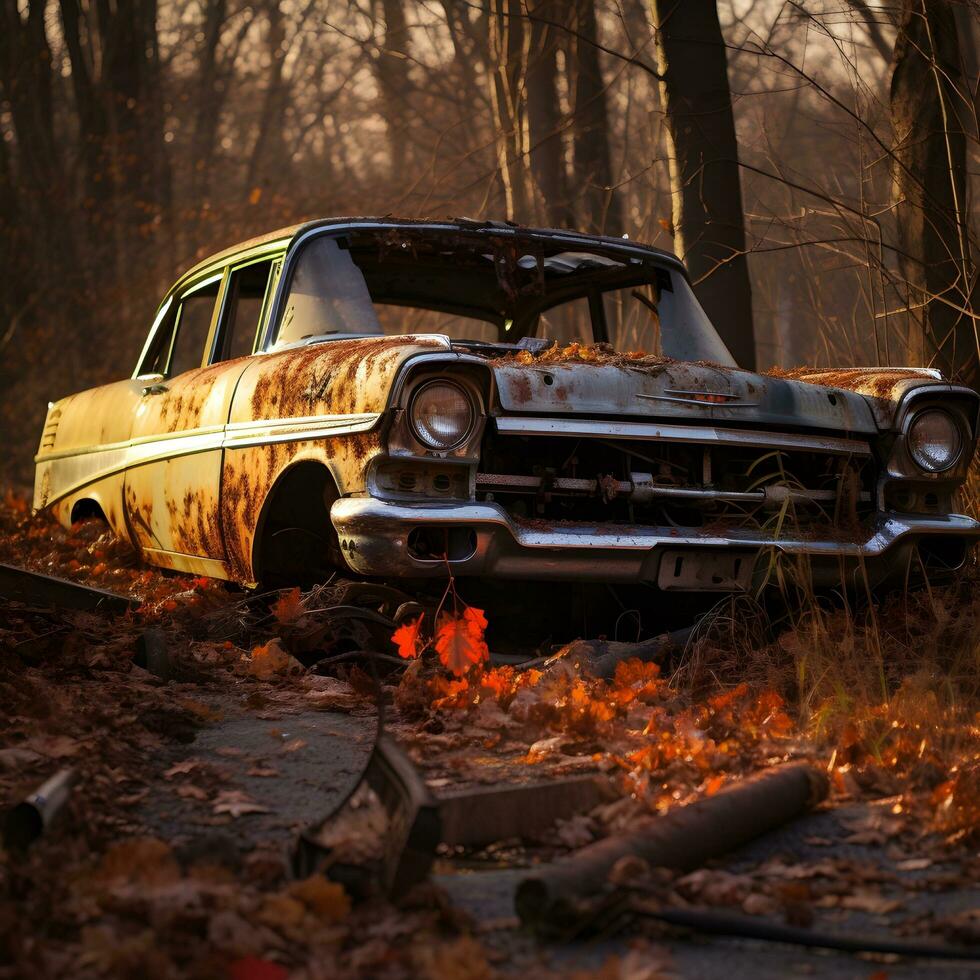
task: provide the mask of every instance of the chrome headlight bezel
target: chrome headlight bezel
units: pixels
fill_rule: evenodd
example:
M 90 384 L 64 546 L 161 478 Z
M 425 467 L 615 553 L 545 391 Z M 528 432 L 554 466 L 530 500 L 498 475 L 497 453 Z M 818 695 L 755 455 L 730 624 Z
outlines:
M 956 466 L 962 455 L 965 442 L 964 434 L 955 414 L 937 406 L 929 406 L 916 411 L 911 417 L 905 430 L 905 442 L 909 457 L 924 473 L 939 474 L 947 472 Z M 942 460 L 932 459 L 916 446 L 915 437 L 915 428 L 927 422 L 931 418 L 941 418 L 948 426 L 948 438 L 945 443 L 950 451 Z
M 477 414 L 472 395 L 462 383 L 446 378 L 432 378 L 419 385 L 412 391 L 407 414 L 409 426 L 413 436 L 427 450 L 435 452 L 449 452 L 464 444 L 472 436 L 477 420 Z M 424 425 L 420 423 L 417 416 L 421 397 L 439 387 L 451 389 L 459 395 L 466 407 L 467 415 L 466 424 L 459 429 L 458 434 L 452 441 L 439 441 L 426 434 Z

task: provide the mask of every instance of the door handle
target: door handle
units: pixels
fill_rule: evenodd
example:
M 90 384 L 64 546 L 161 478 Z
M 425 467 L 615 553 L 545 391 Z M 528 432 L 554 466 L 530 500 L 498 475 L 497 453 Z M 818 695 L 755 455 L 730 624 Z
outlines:
M 165 384 L 159 383 L 153 383 L 142 388 L 142 396 L 155 395 L 165 393 L 169 390 Z

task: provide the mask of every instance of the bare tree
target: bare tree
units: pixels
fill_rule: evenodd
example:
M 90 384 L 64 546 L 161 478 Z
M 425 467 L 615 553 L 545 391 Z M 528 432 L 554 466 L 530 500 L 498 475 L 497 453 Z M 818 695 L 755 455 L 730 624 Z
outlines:
M 270 64 L 256 135 L 246 172 L 245 187 L 253 194 L 256 187 L 271 180 L 273 173 L 280 175 L 289 167 L 289 154 L 284 152 L 282 134 L 285 112 L 288 101 L 288 90 L 284 83 L 283 72 L 286 54 L 284 18 L 279 0 L 269 0 L 266 7 L 267 32 L 266 43 Z
M 973 103 L 963 78 L 956 18 L 949 0 L 905 0 L 895 48 L 890 96 L 891 119 L 896 142 L 893 163 L 894 188 L 901 267 L 909 286 L 909 307 L 921 325 L 927 353 L 946 374 L 978 387 L 980 383 L 980 361 L 976 319 L 971 313 L 970 295 L 976 287 L 967 213 L 967 146 L 965 121 Z
M 490 0 L 489 33 L 489 50 L 492 68 L 489 83 L 497 150 L 497 170 L 502 183 L 506 216 L 510 219 L 526 222 L 531 218 L 527 180 L 527 147 L 525 85 L 526 53 L 526 31 L 519 0 Z
M 653 0 L 662 102 L 666 119 L 667 154 L 670 174 L 675 249 L 687 264 L 698 298 L 739 364 L 754 367 L 755 353 L 750 281 L 745 252 L 746 246 L 737 143 L 727 71 L 726 50 L 720 27 L 715 0 Z
M 530 168 L 533 180 L 541 202 L 539 211 L 540 219 L 555 227 L 574 225 L 574 215 L 569 200 L 568 182 L 562 140 L 563 119 L 559 104 L 557 52 L 563 38 L 554 23 L 561 10 L 553 0 L 538 0 L 530 5 L 530 41 L 526 78 Z
M 375 67 L 379 85 L 381 110 L 387 129 L 392 170 L 393 174 L 404 174 L 406 165 L 408 144 L 407 137 L 411 119 L 407 111 L 411 80 L 408 69 L 409 64 L 407 52 L 408 38 L 408 29 L 402 0 L 381 0 L 381 9 L 384 21 L 384 35 L 375 60 Z
M 573 57 L 568 60 L 574 63 L 574 161 L 576 182 L 581 186 L 581 224 L 584 230 L 620 234 L 624 231 L 621 202 L 613 183 L 606 92 L 600 65 L 595 0 L 574 0 Z

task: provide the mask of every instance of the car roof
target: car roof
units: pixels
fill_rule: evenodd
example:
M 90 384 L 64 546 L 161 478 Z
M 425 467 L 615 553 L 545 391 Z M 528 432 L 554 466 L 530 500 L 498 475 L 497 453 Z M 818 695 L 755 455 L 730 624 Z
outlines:
M 524 226 L 509 222 L 463 218 L 443 219 L 404 219 L 387 217 L 343 217 L 323 218 L 294 224 L 245 241 L 215 253 L 194 265 L 181 276 L 177 285 L 215 266 L 276 242 L 282 242 L 285 246 L 312 231 L 333 226 L 386 229 L 430 229 L 435 232 L 470 231 L 518 237 L 541 238 L 564 241 L 571 245 L 599 244 L 638 253 L 642 252 L 667 262 L 686 274 L 683 264 L 674 253 L 623 237 L 589 234 L 570 230 Z

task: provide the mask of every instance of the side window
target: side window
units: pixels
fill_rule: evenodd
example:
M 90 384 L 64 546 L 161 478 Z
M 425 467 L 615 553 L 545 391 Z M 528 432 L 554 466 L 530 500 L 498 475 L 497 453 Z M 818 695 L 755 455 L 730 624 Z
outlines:
M 274 282 L 282 259 L 268 259 L 231 270 L 222 319 L 211 360 L 212 364 L 253 354 L 258 328 L 263 319 L 269 298 L 270 284 Z
M 201 365 L 222 277 L 218 275 L 185 292 L 179 299 L 166 302 L 161 308 L 148 346 L 138 368 L 138 377 L 162 376 L 172 377 Z
M 532 335 L 554 341 L 563 346 L 575 341 L 586 344 L 593 342 L 592 323 L 588 298 L 581 297 L 576 299 L 562 303 L 542 312 L 536 330 L 532 331 Z
M 200 367 L 209 334 L 220 284 L 219 280 L 204 284 L 184 295 L 180 300 L 176 320 L 176 331 L 170 354 L 168 377 L 174 377 L 187 371 Z

